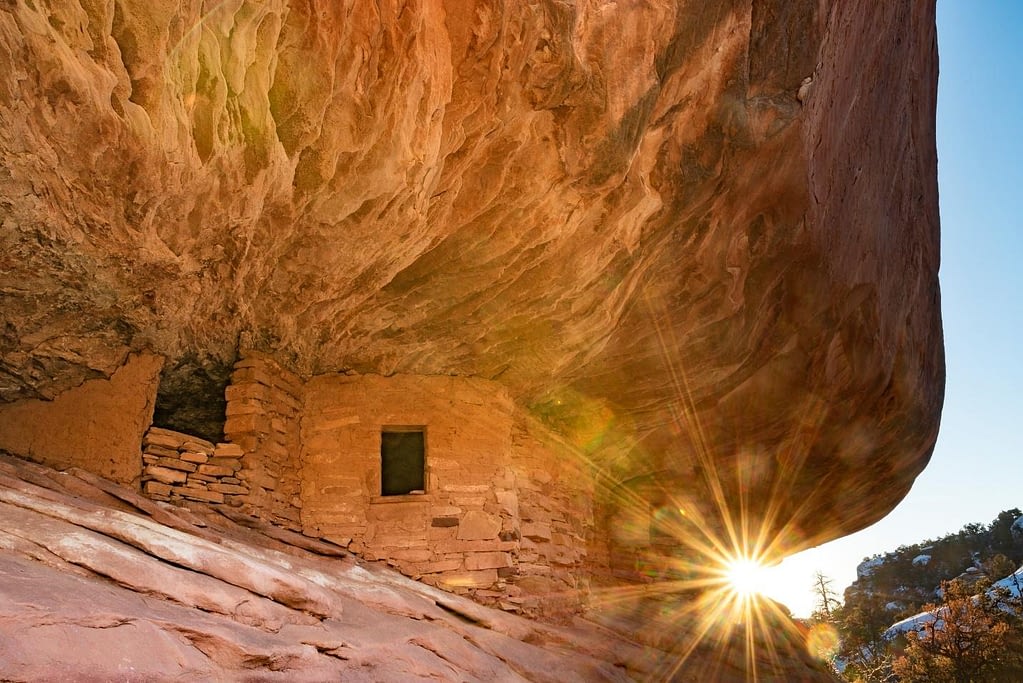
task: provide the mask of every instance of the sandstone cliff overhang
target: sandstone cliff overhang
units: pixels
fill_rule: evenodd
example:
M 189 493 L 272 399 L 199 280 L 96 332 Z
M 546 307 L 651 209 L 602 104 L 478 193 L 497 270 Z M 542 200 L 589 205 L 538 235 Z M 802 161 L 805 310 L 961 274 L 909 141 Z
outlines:
M 928 459 L 938 427 L 944 376 L 937 275 L 939 258 L 934 120 L 937 68 L 933 1 L 632 3 L 360 2 L 86 3 L 15 0 L 0 4 L 0 399 L 51 398 L 89 378 L 112 375 L 131 351 L 150 350 L 168 357 L 162 401 L 184 415 L 203 400 L 195 385 L 222 388 L 240 343 L 275 353 L 303 376 L 338 371 L 476 376 L 504 383 L 516 401 L 571 437 L 615 479 L 701 482 L 707 497 L 786 527 L 795 546 L 844 533 L 876 520 L 901 499 Z

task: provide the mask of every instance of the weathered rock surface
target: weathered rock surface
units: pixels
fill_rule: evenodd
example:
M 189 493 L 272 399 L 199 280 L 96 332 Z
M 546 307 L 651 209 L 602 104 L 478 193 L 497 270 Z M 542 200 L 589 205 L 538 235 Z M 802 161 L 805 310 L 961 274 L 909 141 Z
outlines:
M 152 419 L 162 358 L 150 354 L 133 355 L 107 379 L 97 378 L 86 381 L 73 391 L 64 392 L 51 401 L 28 399 L 4 406 L 0 411 L 0 449 L 21 454 L 43 463 L 63 469 L 72 466 L 80 466 L 121 483 L 130 483 L 141 475 L 141 461 L 138 455 L 142 437 Z
M 661 679 L 682 664 L 675 681 L 707 680 L 706 671 L 724 672 L 714 681 L 748 680 L 743 657 L 723 657 L 708 645 L 682 660 L 690 645 L 680 640 L 675 651 L 641 646 L 590 621 L 577 620 L 570 626 L 552 626 L 528 621 L 412 581 L 388 569 L 362 563 L 333 545 L 276 530 L 276 539 L 234 523 L 207 507 L 190 511 L 144 500 L 128 489 L 83 473 L 61 473 L 0 454 L 0 678 L 6 681 L 94 680 L 152 681 L 157 680 L 408 681 L 428 678 L 445 681 L 613 681 Z M 780 636 L 771 651 L 763 647 L 758 669 L 759 681 L 833 680 L 807 659 L 801 643 Z
M 878 519 L 902 497 L 929 457 L 940 417 L 943 367 L 937 278 L 938 240 L 934 114 L 937 67 L 932 1 L 613 3 L 449 1 L 298 3 L 285 0 L 173 3 L 6 0 L 0 14 L 0 399 L 52 398 L 90 378 L 111 376 L 130 350 L 150 349 L 167 357 L 164 400 L 179 407 L 200 405 L 221 389 L 239 342 L 277 354 L 302 375 L 338 371 L 474 375 L 503 382 L 518 402 L 571 436 L 617 480 L 657 473 L 697 484 L 784 532 L 792 548 L 850 531 Z

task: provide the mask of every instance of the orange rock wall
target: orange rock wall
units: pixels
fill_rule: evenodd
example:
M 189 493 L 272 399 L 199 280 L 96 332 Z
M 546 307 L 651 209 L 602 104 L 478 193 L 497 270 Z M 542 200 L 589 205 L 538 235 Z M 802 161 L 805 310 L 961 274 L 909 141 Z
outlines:
M 53 400 L 25 400 L 0 405 L 0 448 L 59 470 L 76 466 L 121 483 L 130 483 L 140 478 L 142 467 L 140 455 L 143 434 L 151 423 L 163 358 L 148 354 L 132 354 L 109 379 L 89 380 L 56 396 Z

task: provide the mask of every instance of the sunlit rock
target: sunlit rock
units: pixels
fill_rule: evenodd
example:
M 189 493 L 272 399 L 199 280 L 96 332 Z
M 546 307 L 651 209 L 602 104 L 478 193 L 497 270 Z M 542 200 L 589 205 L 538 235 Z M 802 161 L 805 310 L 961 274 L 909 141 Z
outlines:
M 517 406 L 562 435 L 606 476 L 603 520 L 626 519 L 607 546 L 607 566 L 660 533 L 637 515 L 636 499 L 662 512 L 665 545 L 686 525 L 723 530 L 739 516 L 787 551 L 855 530 L 881 517 L 900 500 L 929 457 L 937 431 L 944 377 L 938 286 L 938 229 L 934 119 L 937 65 L 932 3 L 820 2 L 730 3 L 256 2 L 112 3 L 11 0 L 0 4 L 0 399 L 51 399 L 114 374 L 132 350 L 167 358 L 156 408 L 162 424 L 217 441 L 224 387 L 240 346 L 269 352 L 302 379 L 342 371 L 384 375 L 455 375 L 499 382 Z

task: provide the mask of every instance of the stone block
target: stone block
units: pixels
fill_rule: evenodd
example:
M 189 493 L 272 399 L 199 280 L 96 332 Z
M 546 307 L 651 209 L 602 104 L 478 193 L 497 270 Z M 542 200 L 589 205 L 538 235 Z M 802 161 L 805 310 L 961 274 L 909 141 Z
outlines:
M 430 526 L 427 531 L 427 537 L 434 541 L 455 541 L 456 539 L 457 527 L 436 527 Z
M 230 437 L 233 443 L 237 444 L 241 448 L 245 454 L 250 454 L 254 452 L 260 447 L 261 441 L 260 436 L 253 434 L 235 434 Z
M 435 552 L 439 554 L 470 553 L 496 551 L 509 551 L 517 549 L 517 543 L 512 543 L 502 542 L 495 540 L 490 540 L 464 541 L 455 539 L 453 540 L 436 540 L 432 541 L 432 547 Z
M 460 495 L 451 495 L 451 501 L 457 505 L 463 507 L 480 509 L 484 508 L 487 503 L 488 497 L 485 495 L 472 495 L 460 494 Z M 492 512 L 496 512 L 495 508 Z
M 431 574 L 435 573 L 457 571 L 463 568 L 463 563 L 459 557 L 454 559 L 447 559 L 431 562 L 427 562 L 419 565 L 418 569 L 420 574 Z
M 491 488 L 489 484 L 460 484 L 448 483 L 446 484 L 442 484 L 441 489 L 442 491 L 454 493 L 473 493 L 477 494 L 489 492 Z
M 544 469 L 535 469 L 530 472 L 530 479 L 543 485 L 550 483 L 553 479 L 553 475 L 548 471 Z
M 181 442 L 189 438 L 191 438 L 189 434 L 166 428 L 153 425 L 148 430 L 146 434 L 166 436 L 176 438 Z
M 276 405 L 276 411 L 285 414 L 289 413 L 294 414 L 302 409 L 302 402 L 296 397 L 287 392 L 281 391 L 276 391 L 273 395 Z
M 420 563 L 427 562 L 433 557 L 433 552 L 428 548 L 408 548 L 406 549 L 399 549 L 385 552 L 387 556 L 396 560 L 400 560 L 410 562 L 416 562 Z
M 292 450 L 290 446 L 282 441 L 280 438 L 275 437 L 266 441 L 263 445 L 263 452 L 267 455 L 282 460 L 288 459 Z
M 414 517 L 420 524 L 425 526 L 426 517 L 429 512 L 429 500 L 402 500 L 391 502 L 381 502 L 371 504 L 369 513 L 371 518 L 383 522 L 402 522 Z
M 178 457 L 178 449 L 175 447 L 168 447 L 157 445 L 146 445 L 143 450 L 144 454 L 154 455 L 158 457 L 170 457 L 174 458 Z
M 267 434 L 271 431 L 269 419 L 263 415 L 257 414 L 249 415 L 235 415 L 228 418 L 225 423 L 224 428 L 224 432 L 228 434 L 250 433 Z
M 258 414 L 265 414 L 268 410 L 268 405 L 266 402 L 254 399 L 237 399 L 229 402 L 225 410 L 225 416 L 229 417 L 237 415 Z
M 264 385 L 278 387 L 295 396 L 301 394 L 304 384 L 300 377 L 282 367 L 279 363 L 272 361 L 265 361 L 261 359 L 244 359 L 236 363 L 232 375 L 232 383 L 239 384 L 250 382 L 258 382 Z
M 175 496 L 179 496 L 193 500 L 216 503 L 224 503 L 224 495 L 219 492 L 190 487 L 175 487 L 173 493 Z
M 245 486 L 215 482 L 209 484 L 208 489 L 226 494 L 239 495 L 244 495 L 249 493 L 249 488 Z
M 550 542 L 552 534 L 550 524 L 539 522 L 522 522 L 520 530 L 521 536 L 539 542 L 543 541 Z
M 516 585 L 520 587 L 526 595 L 536 596 L 540 596 L 552 594 L 562 591 L 564 587 L 562 583 L 550 577 L 533 575 L 534 576 L 521 576 L 515 580 Z
M 360 416 L 352 414 L 328 418 L 315 418 L 308 421 L 308 428 L 304 423 L 302 428 L 307 428 L 312 432 L 326 432 L 356 425 L 360 423 Z
M 430 548 L 431 546 L 423 535 L 412 532 L 405 532 L 398 534 L 388 532 L 393 530 L 378 531 L 375 525 L 370 524 L 367 528 L 364 538 L 365 543 L 378 549 L 383 548 L 399 549 L 418 548 Z
M 275 509 L 275 515 L 291 523 L 300 524 L 301 520 L 301 512 L 298 510 L 289 506 Z
M 171 492 L 172 488 L 170 485 L 154 480 L 150 480 L 146 482 L 145 481 L 144 490 L 146 494 L 151 495 L 169 496 Z
M 549 576 L 553 575 L 553 568 L 546 564 L 527 562 L 523 562 L 521 557 L 517 565 L 520 575 L 527 576 Z M 521 580 L 516 582 L 521 585 Z
M 578 541 L 569 535 L 562 533 L 551 533 L 551 543 L 558 545 L 569 547 L 575 546 Z
M 563 546 L 555 546 L 551 545 L 544 548 L 548 560 L 552 565 L 565 566 L 574 566 L 577 562 L 577 555 L 571 548 L 567 548 Z
M 180 453 L 178 457 L 182 461 L 200 464 L 206 463 L 209 457 L 206 453 L 186 451 Z
M 198 472 L 205 475 L 218 477 L 227 476 L 232 476 L 236 470 L 231 467 L 224 467 L 216 465 L 204 464 L 198 466 Z
M 282 473 L 280 465 L 275 463 L 265 461 L 260 463 L 263 472 L 268 476 L 273 478 L 277 483 L 275 489 L 280 486 Z
M 233 384 L 226 387 L 225 396 L 229 406 L 234 401 L 250 399 L 255 399 L 265 401 L 271 401 L 273 398 L 273 393 L 271 388 L 255 383 L 250 383 L 246 384 Z
M 254 361 L 246 364 L 246 361 L 240 361 L 235 364 L 235 369 L 231 377 L 231 383 L 238 386 L 250 383 L 257 383 L 267 387 L 273 387 L 275 383 L 280 381 L 276 374 L 270 370 L 267 364 Z
M 513 518 L 517 518 L 519 514 L 518 495 L 513 491 L 496 491 L 495 494 L 500 512 Z
M 208 455 L 213 453 L 214 447 L 213 443 L 193 436 L 181 444 L 178 450 L 184 450 L 204 453 Z
M 186 472 L 195 472 L 198 466 L 193 463 L 183 461 L 178 458 L 169 458 L 161 457 L 157 460 L 156 465 L 167 468 L 180 470 Z
M 550 524 L 551 520 L 551 515 L 549 509 L 544 506 L 543 503 L 539 503 L 533 497 L 531 504 L 523 504 L 520 499 L 520 512 L 521 518 L 525 521 L 538 522 Z
M 241 459 L 215 456 L 208 459 L 205 464 L 212 466 L 227 468 L 231 469 L 233 471 L 239 471 L 242 467 Z
M 240 477 L 251 486 L 271 490 L 275 489 L 277 484 L 277 479 L 261 471 L 243 470 Z
M 240 458 L 245 454 L 244 450 L 237 444 L 233 443 L 217 443 L 214 449 L 214 456 L 218 458 Z
M 449 527 L 454 527 L 459 525 L 459 519 L 456 517 L 434 517 L 431 522 L 431 526 L 440 528 Z
M 510 567 L 512 563 L 510 555 L 505 552 L 483 552 L 467 554 L 464 561 L 465 569 L 470 570 L 497 569 Z
M 143 446 L 154 446 L 168 448 L 176 450 L 188 437 L 185 435 L 174 433 L 173 434 L 163 433 L 150 429 L 143 438 Z
M 188 473 L 183 471 L 161 467 L 157 465 L 148 465 L 144 470 L 143 475 L 143 479 L 152 479 L 167 484 L 183 484 L 187 479 Z
M 481 540 L 496 539 L 501 530 L 501 518 L 481 511 L 468 511 L 462 517 L 457 537 L 460 540 Z

